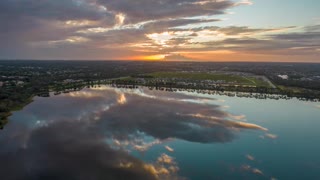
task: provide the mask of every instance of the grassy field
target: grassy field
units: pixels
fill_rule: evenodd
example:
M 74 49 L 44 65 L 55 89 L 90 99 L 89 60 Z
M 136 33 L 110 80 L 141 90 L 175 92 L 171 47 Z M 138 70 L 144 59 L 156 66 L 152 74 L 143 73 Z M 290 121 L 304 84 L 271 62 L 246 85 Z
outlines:
M 198 73 L 180 72 L 158 72 L 149 74 L 155 78 L 177 78 L 195 80 L 213 80 L 215 81 L 222 80 L 229 83 L 232 82 L 236 83 L 243 84 L 260 87 L 269 87 L 268 83 L 262 80 L 258 79 L 254 77 L 244 77 L 236 75 L 224 74 L 203 73 Z
M 254 77 L 242 77 L 245 78 L 252 82 L 253 84 L 254 85 L 258 87 L 269 87 L 270 88 L 271 87 L 269 83 L 265 81 L 258 79 Z
M 278 87 L 277 85 L 278 88 L 284 91 L 290 91 L 294 93 L 303 93 L 301 92 L 305 91 L 305 89 L 296 87 L 288 87 L 279 85 Z

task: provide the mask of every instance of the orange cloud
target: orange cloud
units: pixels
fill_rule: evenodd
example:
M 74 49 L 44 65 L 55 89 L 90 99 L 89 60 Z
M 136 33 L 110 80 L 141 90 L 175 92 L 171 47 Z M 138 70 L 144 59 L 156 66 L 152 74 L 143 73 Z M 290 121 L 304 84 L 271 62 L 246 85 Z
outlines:
M 165 57 L 165 55 L 161 54 L 156 54 L 158 55 L 153 55 L 139 56 L 135 56 L 128 58 L 131 60 L 143 60 L 150 61 L 163 60 Z

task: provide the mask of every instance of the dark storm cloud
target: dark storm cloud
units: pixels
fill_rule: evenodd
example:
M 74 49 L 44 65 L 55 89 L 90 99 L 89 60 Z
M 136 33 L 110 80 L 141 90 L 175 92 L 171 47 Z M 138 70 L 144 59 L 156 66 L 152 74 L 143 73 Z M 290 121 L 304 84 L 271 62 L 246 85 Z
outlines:
M 105 142 L 105 138 L 85 123 L 67 121 L 65 122 L 60 122 L 41 127 L 30 132 L 30 134 L 26 134 L 28 137 L 25 143 L 16 148 L 9 151 L 0 151 L 0 159 L 1 179 L 24 180 L 50 179 L 81 180 L 93 179 L 97 180 L 108 179 L 156 179 L 156 177 L 144 167 L 144 163 L 130 156 L 124 152 L 112 150 Z M 127 163 L 131 164 L 131 167 L 121 165 Z M 0 141 L 3 146 L 5 142 Z M 8 140 L 16 140 L 13 138 Z

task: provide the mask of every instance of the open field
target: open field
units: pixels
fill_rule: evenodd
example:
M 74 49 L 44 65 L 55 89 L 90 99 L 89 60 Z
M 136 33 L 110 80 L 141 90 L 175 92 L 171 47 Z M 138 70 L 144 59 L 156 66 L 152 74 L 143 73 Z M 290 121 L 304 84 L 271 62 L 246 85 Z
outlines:
M 303 88 L 296 87 L 282 86 L 280 85 L 276 87 L 278 87 L 278 88 L 284 91 L 290 91 L 294 93 L 301 93 L 306 90 Z
M 269 83 L 266 82 L 260 79 L 258 79 L 254 77 L 245 77 L 237 75 L 225 74 L 220 74 L 191 72 L 158 72 L 149 74 L 147 74 L 155 78 L 175 78 L 191 80 L 204 80 L 223 81 L 229 83 L 236 83 L 253 86 L 262 87 L 270 87 Z

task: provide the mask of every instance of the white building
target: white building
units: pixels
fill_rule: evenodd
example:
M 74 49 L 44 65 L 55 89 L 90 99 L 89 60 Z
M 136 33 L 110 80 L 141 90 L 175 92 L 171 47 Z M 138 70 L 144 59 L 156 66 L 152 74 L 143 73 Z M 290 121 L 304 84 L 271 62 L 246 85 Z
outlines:
M 277 76 L 284 80 L 288 80 L 289 76 L 288 78 L 288 75 L 279 75 Z

